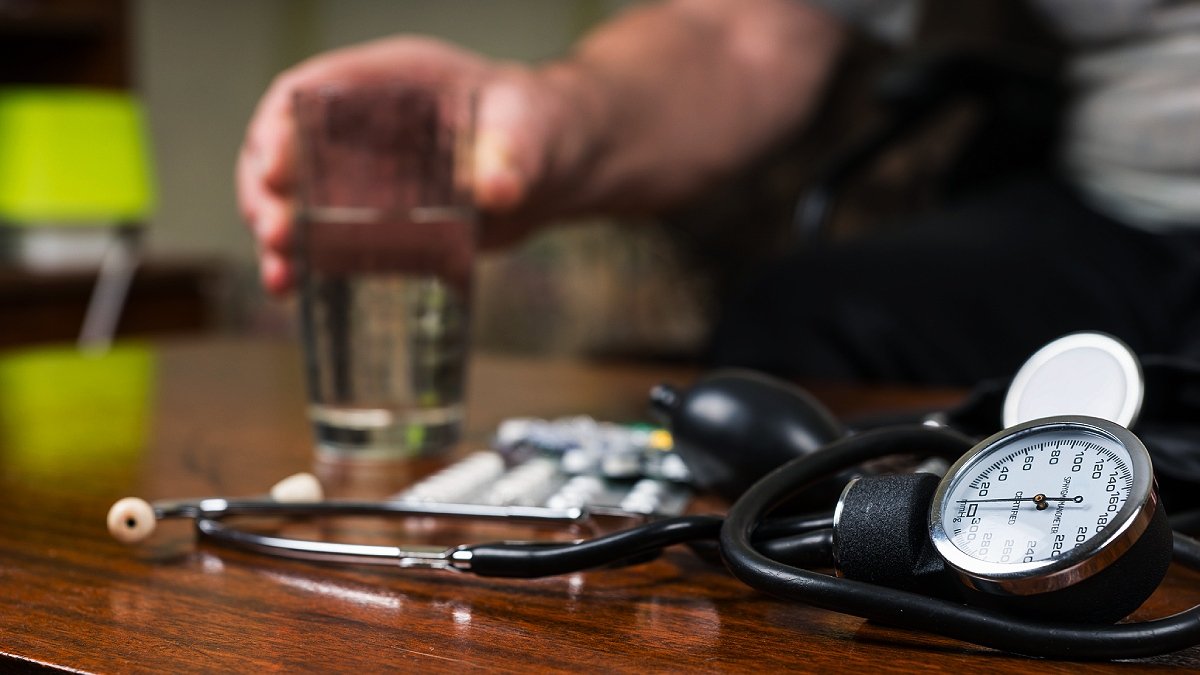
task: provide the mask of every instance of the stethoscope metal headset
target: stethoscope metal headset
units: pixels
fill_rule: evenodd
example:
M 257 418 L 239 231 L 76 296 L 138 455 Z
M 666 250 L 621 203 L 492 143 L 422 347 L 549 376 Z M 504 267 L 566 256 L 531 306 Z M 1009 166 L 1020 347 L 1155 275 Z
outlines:
M 1128 429 L 1138 412 L 1143 391 L 1138 363 L 1128 348 L 1106 334 L 1086 333 L 1064 337 L 1035 354 L 1013 380 L 1005 407 L 1005 429 L 979 442 L 933 420 L 848 434 L 771 471 L 737 499 L 726 516 L 683 516 L 650 521 L 611 534 L 576 542 L 501 543 L 428 548 L 349 544 L 272 536 L 235 528 L 224 521 L 235 516 L 317 517 L 354 515 L 462 517 L 580 525 L 599 514 L 580 509 L 322 500 L 316 480 L 305 474 L 280 483 L 269 498 L 244 500 L 215 498 L 150 504 L 132 497 L 118 502 L 109 513 L 109 528 L 118 539 L 131 543 L 149 537 L 159 519 L 190 516 L 201 535 L 222 543 L 269 554 L 323 562 L 383 564 L 508 577 L 539 577 L 640 560 L 670 545 L 686 543 L 705 554 L 703 542 L 715 540 L 722 561 L 737 579 L 778 597 L 1025 655 L 1074 659 L 1118 659 L 1158 655 L 1200 644 L 1200 606 L 1154 621 L 1116 623 L 1143 603 L 1163 579 L 1171 561 L 1200 570 L 1200 541 L 1172 531 L 1157 491 L 1148 448 Z M 776 516 L 782 505 L 829 477 L 894 454 L 939 457 L 953 463 L 942 478 L 928 473 L 866 475 L 846 483 L 832 515 Z M 809 570 L 833 567 L 837 577 Z

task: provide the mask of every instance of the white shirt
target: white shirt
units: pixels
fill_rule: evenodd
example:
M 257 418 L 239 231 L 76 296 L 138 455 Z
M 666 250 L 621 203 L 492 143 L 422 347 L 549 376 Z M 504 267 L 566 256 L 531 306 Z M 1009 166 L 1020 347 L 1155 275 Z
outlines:
M 1177 227 L 1200 228 L 1200 0 L 1028 0 L 1074 48 L 1068 70 L 1073 97 L 1066 119 L 1062 160 L 1068 175 L 1095 207 L 1128 223 L 1154 229 Z M 904 43 L 912 40 L 919 13 L 920 0 L 811 0 L 829 11 L 889 42 Z

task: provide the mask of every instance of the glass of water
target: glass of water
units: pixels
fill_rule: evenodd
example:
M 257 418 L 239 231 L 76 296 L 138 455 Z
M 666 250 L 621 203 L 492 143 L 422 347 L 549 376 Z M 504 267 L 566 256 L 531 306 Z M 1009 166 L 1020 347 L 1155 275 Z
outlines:
M 476 220 L 471 205 L 470 165 L 473 137 L 473 92 L 410 82 L 368 86 L 328 86 L 296 93 L 293 103 L 298 136 L 296 167 L 296 257 L 299 279 L 300 321 L 312 420 L 319 458 L 391 459 L 435 454 L 452 446 L 461 437 L 467 361 L 472 270 L 476 244 Z

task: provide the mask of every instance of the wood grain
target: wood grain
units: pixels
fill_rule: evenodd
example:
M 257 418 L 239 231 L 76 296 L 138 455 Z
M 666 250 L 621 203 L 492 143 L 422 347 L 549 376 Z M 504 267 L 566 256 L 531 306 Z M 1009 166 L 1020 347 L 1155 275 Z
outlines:
M 1079 672 L 1080 664 L 1034 661 L 766 597 L 679 548 L 648 564 L 531 581 L 486 579 L 459 574 L 325 566 L 263 557 L 195 541 L 187 523 L 168 523 L 144 546 L 129 548 L 108 538 L 103 515 L 115 499 L 132 493 L 148 498 L 259 493 L 282 476 L 312 466 L 298 354 L 290 344 L 206 341 L 159 343 L 151 427 L 144 448 L 98 456 L 85 446 L 63 461 L 27 462 L 19 449 L 0 443 L 0 651 L 11 666 L 36 664 L 95 672 L 496 671 L 664 672 L 669 671 L 934 672 L 1002 671 Z M 695 374 L 689 370 L 482 358 L 473 368 L 470 439 L 463 449 L 483 442 L 503 416 L 590 413 L 602 419 L 641 419 L 647 390 L 662 379 L 684 384 Z M 1167 584 L 1141 612 L 1158 616 L 1200 601 L 1196 574 L 1173 569 Z M 404 482 L 436 466 L 432 461 L 415 464 L 384 479 L 368 466 L 338 474 L 345 490 L 384 490 L 389 481 Z M 949 400 L 946 392 L 879 394 L 857 399 L 843 391 L 842 412 L 857 407 L 939 405 Z M 1086 666 L 1095 671 L 1200 669 L 1200 648 L 1156 659 Z

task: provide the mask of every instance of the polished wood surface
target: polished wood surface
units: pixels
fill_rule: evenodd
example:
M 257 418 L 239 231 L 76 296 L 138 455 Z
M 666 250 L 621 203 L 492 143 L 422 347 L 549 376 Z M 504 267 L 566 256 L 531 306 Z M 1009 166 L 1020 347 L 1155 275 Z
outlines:
M 205 341 L 154 344 L 148 434 L 138 448 L 109 447 L 100 431 L 74 446 L 33 456 L 0 429 L 0 656 L 0 670 L 22 665 L 104 672 L 416 671 L 529 670 L 628 672 L 693 671 L 910 672 L 1080 672 L 1081 664 L 1030 660 L 766 597 L 679 548 L 648 564 L 531 581 L 488 579 L 453 573 L 325 566 L 258 556 L 196 541 L 187 523 L 172 523 L 142 546 L 126 547 L 109 538 L 103 520 L 111 502 L 130 493 L 149 498 L 257 494 L 287 473 L 313 468 L 298 355 L 289 344 Z M 554 416 L 585 413 L 611 420 L 643 419 L 647 390 L 662 380 L 685 384 L 695 375 L 689 370 L 480 358 L 473 371 L 469 446 L 482 445 L 501 418 L 517 415 Z M 382 492 L 433 468 L 436 462 L 420 462 L 391 473 L 365 467 L 316 467 L 343 491 Z M 865 413 L 885 406 L 946 404 L 949 394 L 900 395 L 890 391 L 856 398 L 851 390 L 829 390 L 828 398 L 842 413 Z M 1141 612 L 1157 616 L 1200 601 L 1197 575 L 1173 568 L 1167 584 Z M 1200 668 L 1200 648 L 1132 663 L 1086 665 L 1089 670 L 1171 670 Z M 67 413 L 60 424 L 80 424 Z

